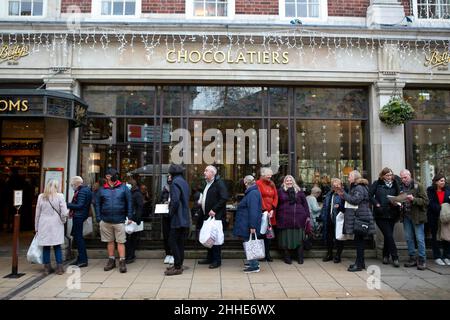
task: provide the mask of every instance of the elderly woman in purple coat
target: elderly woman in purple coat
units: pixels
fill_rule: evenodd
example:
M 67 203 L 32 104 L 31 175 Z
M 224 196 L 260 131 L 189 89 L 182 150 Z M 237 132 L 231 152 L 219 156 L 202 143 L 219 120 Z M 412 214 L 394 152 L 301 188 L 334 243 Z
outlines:
M 279 199 L 277 211 L 277 227 L 279 231 L 279 246 L 284 252 L 284 262 L 288 264 L 292 264 L 290 250 L 296 250 L 298 257 L 298 263 L 303 264 L 304 251 L 303 242 L 305 235 L 305 226 L 306 220 L 309 216 L 309 209 L 306 198 L 304 193 L 296 183 L 294 178 L 290 175 L 286 175 L 281 186 L 278 190 L 278 199 Z

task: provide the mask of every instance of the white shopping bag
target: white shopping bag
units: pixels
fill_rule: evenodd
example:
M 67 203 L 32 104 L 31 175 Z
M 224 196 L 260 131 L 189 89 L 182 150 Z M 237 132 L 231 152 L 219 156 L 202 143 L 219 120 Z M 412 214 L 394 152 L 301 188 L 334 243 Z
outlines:
M 269 213 L 266 211 L 265 210 L 262 214 L 261 226 L 260 230 L 260 234 L 266 234 L 269 223 L 269 216 L 268 218 Z
M 265 250 L 264 241 L 263 239 L 259 240 L 256 235 L 256 232 L 255 235 L 255 240 L 252 239 L 252 234 L 250 234 L 249 241 L 243 243 L 244 248 L 246 255 L 246 259 L 249 260 L 256 260 L 265 258 Z
M 214 245 L 222 245 L 224 242 L 224 238 L 223 225 L 221 220 L 215 220 L 215 224 L 217 229 L 217 237 L 214 243 Z
M 142 220 L 141 223 L 139 225 L 135 222 L 134 221 L 128 224 L 128 217 L 125 222 L 125 231 L 127 234 L 131 234 L 135 232 L 143 231 L 144 227 L 144 224 Z
M 208 248 L 211 248 L 215 243 L 217 239 L 218 241 L 218 231 L 217 226 L 213 217 L 209 217 L 206 221 L 204 221 L 203 225 L 200 231 L 199 238 L 200 243 L 204 246 Z
M 31 263 L 38 264 L 43 264 L 43 247 L 38 245 L 37 239 L 37 235 L 35 235 L 29 248 L 27 254 L 27 261 Z
M 92 217 L 89 217 L 84 221 L 83 226 L 83 236 L 86 236 L 92 234 L 93 230 L 93 224 Z
M 340 211 L 336 217 L 336 223 L 335 236 L 337 240 L 352 240 L 354 239 L 354 235 L 345 234 L 343 233 L 344 225 L 344 213 Z

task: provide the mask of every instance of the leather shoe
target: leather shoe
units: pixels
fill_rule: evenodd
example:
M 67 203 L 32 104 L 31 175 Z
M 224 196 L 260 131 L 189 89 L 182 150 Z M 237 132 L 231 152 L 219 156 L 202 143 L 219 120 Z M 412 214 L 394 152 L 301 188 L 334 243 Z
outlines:
M 328 255 L 322 259 L 323 262 L 327 262 L 333 260 L 333 257 L 330 255 Z
M 200 260 L 199 259 L 198 264 L 203 265 L 209 264 L 208 265 L 212 263 L 212 262 L 206 259 L 202 259 L 204 260 Z
M 271 256 L 268 256 L 264 259 L 268 262 L 273 262 L 273 260 Z
M 213 263 L 209 265 L 209 269 L 213 269 L 217 268 L 221 266 L 221 264 L 217 263 Z
M 389 258 L 390 257 L 386 256 L 384 257 L 383 258 L 382 263 L 386 265 L 389 264 Z
M 350 272 L 353 272 L 362 271 L 363 268 L 355 264 L 353 264 L 349 266 L 347 270 Z
M 339 256 L 335 256 L 333 260 L 334 263 L 340 263 L 341 261 L 341 257 Z
M 78 266 L 80 268 L 87 267 L 88 265 L 88 263 L 86 262 L 84 263 L 77 263 L 76 266 Z

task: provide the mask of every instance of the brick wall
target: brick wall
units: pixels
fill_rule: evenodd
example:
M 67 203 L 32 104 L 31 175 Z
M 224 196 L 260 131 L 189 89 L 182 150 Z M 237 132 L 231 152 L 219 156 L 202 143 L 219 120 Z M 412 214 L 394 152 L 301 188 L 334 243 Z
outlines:
M 339 16 L 360 17 L 366 17 L 367 8 L 370 4 L 370 0 L 328 0 L 328 16 Z
M 180 14 L 185 14 L 185 0 L 142 0 L 142 13 L 148 13 L 169 14 L 173 13 Z
M 63 13 L 67 13 L 67 11 L 68 7 L 72 5 L 77 5 L 80 9 L 82 14 L 83 13 L 90 13 L 91 11 L 91 0 L 62 0 L 61 3 L 61 12 Z
M 241 14 L 270 15 L 279 15 L 278 4 L 278 0 L 236 0 L 235 5 L 235 14 Z

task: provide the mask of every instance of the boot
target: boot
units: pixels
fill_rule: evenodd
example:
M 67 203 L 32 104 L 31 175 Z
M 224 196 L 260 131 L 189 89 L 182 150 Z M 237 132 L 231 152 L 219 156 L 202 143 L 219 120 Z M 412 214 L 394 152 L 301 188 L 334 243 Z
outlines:
M 292 264 L 292 260 L 290 256 L 289 250 L 287 249 L 285 249 L 284 252 L 284 257 L 283 261 L 287 264 Z
M 397 268 L 401 266 L 400 265 L 399 261 L 398 256 L 393 256 L 392 259 L 393 263 L 392 261 L 393 266 Z
M 59 275 L 63 275 L 64 273 L 64 269 L 62 264 L 57 264 L 56 270 L 56 274 Z
M 412 256 L 410 256 L 409 259 L 409 261 L 404 264 L 404 267 L 413 267 L 417 266 L 417 261 L 416 257 Z
M 303 246 L 302 246 L 297 249 L 298 253 L 298 262 L 299 264 L 303 264 L 304 262 L 304 250 Z
M 270 254 L 270 250 L 268 249 L 266 249 L 265 252 L 265 260 L 269 262 L 272 262 L 273 260 Z
M 425 270 L 426 268 L 426 263 L 424 258 L 420 257 L 418 259 L 417 265 L 417 269 L 420 270 Z
M 109 271 L 116 267 L 116 263 L 115 259 L 113 259 L 109 258 L 107 263 L 104 268 L 104 271 Z
M 333 260 L 333 254 L 332 250 L 328 250 L 327 254 L 322 260 L 323 262 L 327 262 Z
M 48 275 L 54 272 L 55 271 L 52 267 L 50 263 L 49 264 L 45 264 L 44 267 L 44 274 L 47 275 Z
M 119 269 L 120 273 L 126 273 L 127 271 L 126 263 L 125 259 L 120 259 L 119 262 Z
M 342 249 L 338 249 L 336 255 L 333 260 L 334 263 L 340 263 L 341 261 L 341 255 L 343 250 Z

